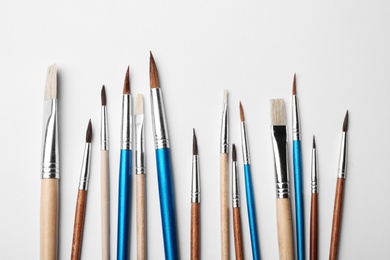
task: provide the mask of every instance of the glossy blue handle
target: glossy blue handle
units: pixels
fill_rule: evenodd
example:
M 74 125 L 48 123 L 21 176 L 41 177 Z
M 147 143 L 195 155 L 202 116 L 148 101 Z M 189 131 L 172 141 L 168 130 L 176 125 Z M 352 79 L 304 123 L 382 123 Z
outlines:
M 257 228 L 257 222 L 255 206 L 255 202 L 253 188 L 252 184 L 251 171 L 250 164 L 244 164 L 245 185 L 246 191 L 247 206 L 249 225 L 251 241 L 253 259 L 256 260 L 261 260 L 259 242 Z
M 156 149 L 156 153 L 157 168 L 159 191 L 160 203 L 160 207 L 162 223 L 165 255 L 165 259 L 170 260 L 175 260 L 179 259 L 179 255 L 177 235 L 175 202 L 173 181 L 171 161 L 170 150 L 169 148 L 164 148 L 160 149 Z
M 129 251 L 130 243 L 130 213 L 131 191 L 131 184 L 132 162 L 132 150 L 121 150 L 120 159 L 119 185 L 118 200 L 118 219 L 117 242 L 117 260 L 128 260 L 130 257 L 130 249 Z
M 305 241 L 304 237 L 305 233 L 304 228 L 304 207 L 303 200 L 302 173 L 301 148 L 301 141 L 297 140 L 293 140 L 293 153 L 294 175 L 295 202 L 296 222 L 297 248 L 298 260 L 305 260 Z

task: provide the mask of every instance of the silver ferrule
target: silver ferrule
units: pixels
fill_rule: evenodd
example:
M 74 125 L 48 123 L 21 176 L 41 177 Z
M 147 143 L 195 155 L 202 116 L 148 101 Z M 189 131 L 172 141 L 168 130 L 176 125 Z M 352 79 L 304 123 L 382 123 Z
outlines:
M 288 159 L 287 154 L 288 156 L 287 141 L 287 133 L 286 126 L 274 125 L 271 128 L 272 144 L 273 148 L 274 160 L 275 173 L 276 183 L 276 198 L 289 198 L 290 196 L 289 178 L 288 163 Z
M 236 208 L 240 207 L 240 193 L 238 176 L 237 163 L 238 162 L 234 161 L 232 163 L 232 207 L 235 208 Z
M 135 173 L 138 174 L 144 174 L 146 173 L 146 169 L 145 165 L 146 165 L 145 153 L 144 132 L 144 114 L 137 114 L 135 117 L 136 130 L 135 147 L 135 151 L 136 169 Z
M 339 161 L 338 172 L 338 178 L 346 178 L 347 168 L 347 132 L 343 132 L 342 135 L 341 145 Z
M 191 194 L 191 202 L 194 203 L 200 203 L 200 175 L 199 170 L 200 172 L 199 165 L 199 159 L 198 155 L 193 155 L 192 160 L 192 175 Z
M 58 141 L 57 108 L 57 99 L 44 100 L 43 125 L 42 152 L 42 164 L 41 179 L 59 179 L 59 164 Z
M 224 103 L 222 115 L 221 127 L 220 144 L 220 153 L 228 153 L 229 149 L 229 142 L 228 137 L 229 139 L 228 126 L 228 110 L 227 103 Z
M 132 107 L 132 98 L 130 94 L 124 94 L 123 96 L 122 109 L 122 119 L 121 140 L 121 149 L 124 150 L 132 150 L 132 130 L 133 126 Z
M 241 122 L 241 136 L 242 148 L 243 160 L 243 164 L 250 164 L 249 149 L 247 133 L 246 124 L 245 122 Z
M 317 153 L 317 149 L 313 147 L 312 152 L 311 170 L 311 193 L 318 193 L 318 166 Z
M 107 111 L 107 106 L 102 106 L 101 109 L 101 120 L 100 137 L 101 147 L 101 151 L 105 151 L 108 150 L 108 130 Z
M 298 96 L 294 95 L 292 97 L 292 119 L 292 140 L 301 140 L 300 127 L 300 123 L 299 110 L 297 97 Z
M 83 159 L 80 176 L 79 185 L 79 190 L 86 190 L 88 189 L 88 185 L 90 172 L 90 168 L 91 150 L 91 143 L 86 143 L 85 146 Z
M 155 149 L 168 148 L 170 147 L 169 142 L 168 131 L 164 106 L 162 92 L 160 88 L 153 88 L 150 90 L 151 96 L 151 101 L 152 119 L 154 139 Z

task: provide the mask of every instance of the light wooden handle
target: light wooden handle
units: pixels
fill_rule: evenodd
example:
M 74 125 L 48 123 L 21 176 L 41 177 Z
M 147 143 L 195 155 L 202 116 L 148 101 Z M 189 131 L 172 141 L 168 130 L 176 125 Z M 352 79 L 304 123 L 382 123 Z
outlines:
M 229 248 L 229 207 L 228 184 L 228 154 L 223 152 L 220 156 L 220 197 L 221 231 L 221 260 L 230 260 L 229 255 L 230 251 Z
M 279 256 L 280 260 L 293 260 L 294 258 L 293 236 L 292 231 L 292 222 L 291 215 L 290 198 L 284 198 L 282 199 L 277 199 L 277 218 L 278 234 L 279 252 Z
M 101 152 L 101 224 L 102 246 L 102 260 L 110 260 L 110 193 L 109 182 L 109 165 L 108 152 L 109 151 L 105 150 Z
M 318 193 L 312 193 L 311 198 L 311 205 L 310 226 L 310 260 L 317 260 L 318 258 Z
M 58 179 L 41 179 L 41 194 L 40 217 L 40 260 L 53 260 L 57 259 L 58 253 L 58 222 L 59 200 L 59 183 Z
M 339 245 L 339 238 L 341 219 L 342 211 L 342 207 L 344 188 L 344 180 L 343 178 L 337 178 L 336 191 L 333 217 L 332 230 L 331 239 L 330 250 L 330 254 L 329 259 L 332 260 L 336 260 L 337 258 L 338 251 Z
M 146 174 L 136 174 L 136 204 L 137 210 L 136 214 L 137 220 L 137 260 L 146 260 Z
M 191 260 L 199 260 L 200 258 L 200 203 L 192 203 L 191 208 Z
M 71 260 L 79 260 L 81 255 L 82 242 L 84 223 L 85 217 L 86 201 L 87 191 L 85 190 L 79 190 L 78 193 L 76 205 L 75 218 L 74 223 L 73 238 L 72 243 Z
M 234 208 L 233 209 L 233 222 L 234 236 L 235 248 L 236 260 L 244 260 L 243 253 L 242 234 L 241 227 L 240 208 L 238 207 Z

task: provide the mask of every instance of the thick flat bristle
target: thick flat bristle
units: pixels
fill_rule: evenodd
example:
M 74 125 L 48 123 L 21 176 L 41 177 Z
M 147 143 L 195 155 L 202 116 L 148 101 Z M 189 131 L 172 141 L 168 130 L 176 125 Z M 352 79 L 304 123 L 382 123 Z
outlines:
M 106 94 L 105 90 L 105 86 L 103 84 L 101 91 L 101 104 L 102 106 L 106 106 L 107 105 Z
M 125 95 L 126 94 L 130 94 L 130 71 L 129 66 L 128 66 L 125 77 L 124 82 L 123 94 Z
M 347 111 L 344 119 L 343 126 L 343 132 L 347 132 L 348 130 L 348 117 L 349 119 L 348 113 L 348 109 Z
M 46 86 L 45 87 L 44 100 L 56 99 L 57 97 L 57 66 L 58 65 L 54 64 L 50 66 L 49 66 L 47 70 Z
M 296 73 L 294 73 L 293 84 L 292 91 L 292 95 L 296 95 L 297 91 L 296 93 Z
M 195 132 L 195 129 L 193 129 L 193 155 L 198 155 L 198 152 L 197 139 Z
M 150 71 L 150 88 L 160 88 L 159 82 L 158 73 L 156 65 L 154 58 L 152 54 L 152 52 L 150 52 Z
M 244 112 L 241 101 L 239 104 L 240 114 L 241 123 L 242 122 L 246 121 L 245 120 Z
M 313 134 L 313 149 L 317 148 L 316 147 L 315 136 Z
M 232 161 L 237 161 L 236 155 L 236 151 L 235 144 L 233 144 L 232 147 Z
M 286 125 L 286 113 L 285 104 L 283 99 L 271 99 L 271 124 L 274 125 Z
M 228 94 L 227 90 L 224 90 L 224 97 L 223 102 L 226 103 L 228 102 Z
M 87 143 L 91 143 L 92 137 L 92 125 L 91 120 L 90 118 L 88 125 L 86 133 L 86 141 Z
M 144 101 L 143 96 L 142 94 L 138 94 L 136 100 L 136 109 L 135 114 L 143 114 L 144 112 Z

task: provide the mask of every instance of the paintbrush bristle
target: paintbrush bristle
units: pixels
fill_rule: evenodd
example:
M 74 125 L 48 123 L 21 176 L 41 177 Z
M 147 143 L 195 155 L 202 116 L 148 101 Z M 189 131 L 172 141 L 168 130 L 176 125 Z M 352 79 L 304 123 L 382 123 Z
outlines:
M 228 102 L 228 94 L 227 90 L 224 90 L 224 97 L 223 102 L 226 103 Z
M 244 122 L 245 120 L 244 112 L 241 101 L 240 100 L 239 106 L 240 112 L 240 116 L 241 122 Z
M 139 114 L 143 114 L 144 112 L 144 101 L 143 96 L 142 94 L 138 94 L 136 100 L 136 109 L 135 113 L 136 115 Z
M 195 129 L 193 129 L 193 155 L 198 155 L 198 152 L 197 139 L 195 132 Z
M 317 148 L 316 147 L 315 136 L 313 134 L 313 149 Z
M 296 95 L 297 91 L 296 93 L 296 73 L 294 73 L 293 83 L 292 94 L 292 95 Z
M 86 133 L 86 143 L 91 143 L 92 137 L 92 125 L 91 120 L 90 118 L 88 125 Z
M 159 82 L 158 73 L 156 65 L 154 58 L 152 54 L 152 52 L 150 52 L 150 68 L 149 66 L 150 72 L 150 88 L 160 88 Z
M 233 144 L 232 147 L 232 161 L 237 161 L 236 155 L 236 151 L 235 144 Z
M 274 125 L 286 125 L 286 113 L 285 104 L 283 99 L 271 99 L 271 124 Z
M 58 65 L 54 64 L 50 66 L 49 66 L 47 70 L 46 86 L 45 87 L 44 100 L 56 99 L 57 97 L 57 66 Z
M 130 94 L 130 71 L 129 66 L 128 66 L 125 77 L 124 82 L 123 94 L 126 95 L 126 94 Z
M 343 126 L 343 132 L 347 132 L 348 130 L 348 117 L 349 119 L 348 113 L 348 109 L 347 111 L 344 119 Z
M 106 106 L 107 104 L 106 94 L 105 90 L 105 86 L 103 84 L 101 91 L 101 104 L 102 106 Z

